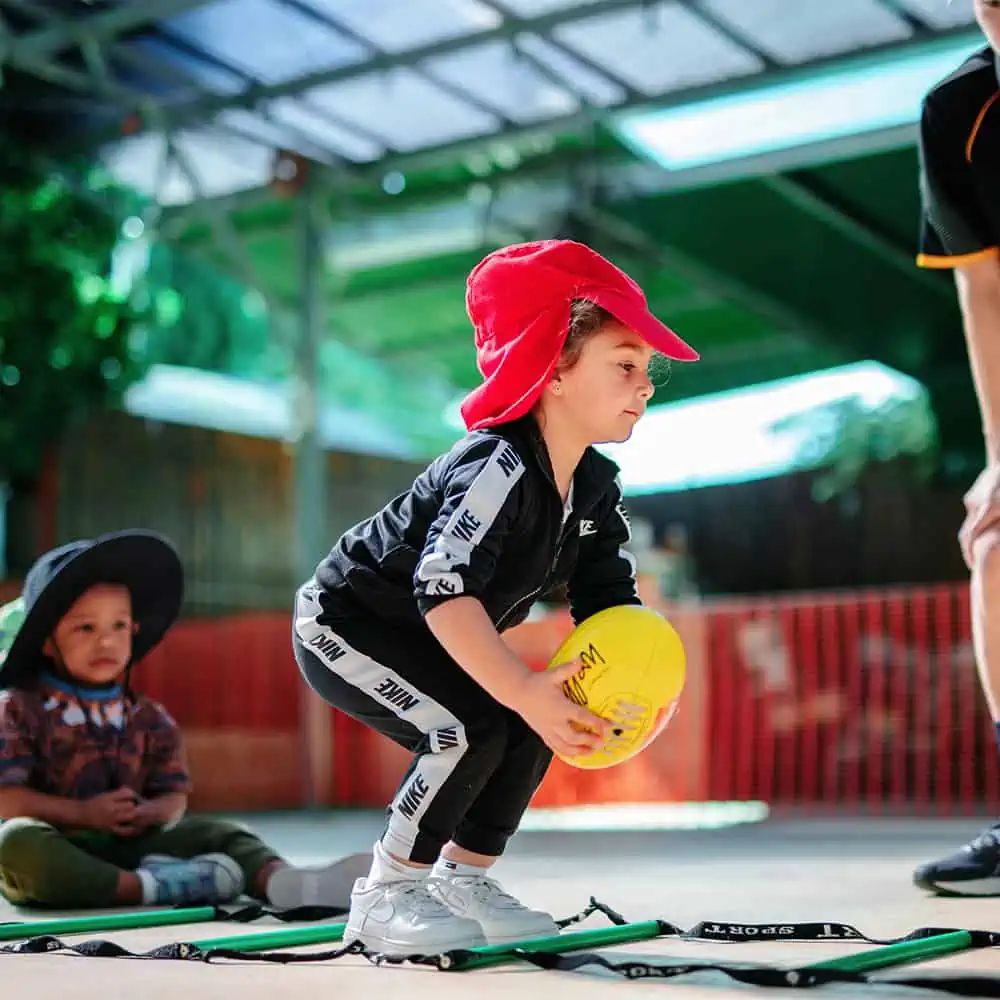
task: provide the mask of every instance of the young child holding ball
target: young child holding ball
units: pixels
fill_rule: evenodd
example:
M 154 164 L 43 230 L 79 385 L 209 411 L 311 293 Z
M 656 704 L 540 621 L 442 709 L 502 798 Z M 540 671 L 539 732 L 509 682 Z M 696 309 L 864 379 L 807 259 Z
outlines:
M 466 301 L 483 381 L 460 408 L 469 433 L 418 476 L 411 489 L 344 534 L 295 597 L 293 645 L 305 681 L 327 702 L 410 750 L 414 758 L 388 810 L 387 828 L 375 846 L 371 871 L 354 885 L 345 939 L 388 954 L 442 951 L 557 934 L 552 915 L 523 906 L 487 874 L 518 825 L 556 750 L 567 755 L 589 752 L 608 738 L 609 723 L 567 698 L 561 686 L 578 668 L 575 663 L 535 673 L 511 652 L 500 634 L 525 620 L 536 596 L 564 584 L 576 624 L 607 607 L 639 603 L 618 467 L 591 446 L 628 439 L 654 391 L 647 371 L 655 353 L 678 361 L 697 361 L 697 353 L 651 314 L 639 285 L 598 253 L 575 241 L 551 240 L 508 246 L 487 256 L 468 276 Z

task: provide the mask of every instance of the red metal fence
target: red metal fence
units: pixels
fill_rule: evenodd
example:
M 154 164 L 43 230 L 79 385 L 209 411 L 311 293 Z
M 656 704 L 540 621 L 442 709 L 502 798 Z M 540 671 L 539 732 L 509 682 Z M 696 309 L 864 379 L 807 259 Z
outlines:
M 163 703 L 182 728 L 195 786 L 192 807 L 209 810 L 297 808 L 305 802 L 305 748 L 301 720 L 301 680 L 291 652 L 291 624 L 288 616 L 280 613 L 252 613 L 209 620 L 183 621 L 173 628 L 161 646 L 135 669 L 134 688 Z
M 623 800 L 763 800 L 775 808 L 956 814 L 989 810 L 997 798 L 998 756 L 976 673 L 970 634 L 968 588 L 959 584 L 885 592 L 735 600 L 662 610 L 680 624 L 689 659 L 689 682 L 676 720 L 650 750 L 612 772 L 581 772 L 555 764 L 535 803 L 547 805 Z M 323 742 L 310 740 L 302 707 L 302 686 L 290 649 L 290 622 L 284 614 L 251 615 L 181 623 L 137 673 L 138 686 L 166 704 L 185 730 L 201 808 L 290 808 L 306 801 L 308 754 Z M 335 712 L 332 719 L 333 767 L 322 796 L 329 804 L 379 806 L 390 798 L 407 761 L 404 753 Z M 510 638 L 527 658 L 544 663 L 570 625 L 564 615 L 525 627 Z
M 977 676 L 970 634 L 968 587 L 951 585 L 876 593 L 833 595 L 798 595 L 785 599 L 729 602 L 708 608 L 706 660 L 710 677 L 708 730 L 713 733 L 707 794 L 710 799 L 763 800 L 775 806 L 847 807 L 890 812 L 962 813 L 978 811 L 997 798 L 997 750 Z

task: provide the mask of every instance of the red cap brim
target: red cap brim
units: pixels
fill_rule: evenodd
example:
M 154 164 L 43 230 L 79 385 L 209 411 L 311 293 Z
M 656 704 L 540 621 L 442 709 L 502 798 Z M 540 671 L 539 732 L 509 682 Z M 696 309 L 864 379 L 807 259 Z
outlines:
M 700 360 L 700 355 L 673 331 L 658 319 L 646 308 L 640 307 L 633 301 L 610 290 L 602 290 L 586 296 L 608 311 L 623 325 L 632 330 L 656 351 L 673 360 L 691 362 Z

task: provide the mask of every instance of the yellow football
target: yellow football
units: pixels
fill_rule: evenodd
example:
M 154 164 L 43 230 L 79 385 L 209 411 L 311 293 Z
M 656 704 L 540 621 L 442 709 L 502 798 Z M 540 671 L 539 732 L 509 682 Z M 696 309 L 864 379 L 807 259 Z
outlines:
M 580 756 L 570 757 L 556 754 L 567 763 L 581 769 L 598 769 L 616 766 L 640 753 L 666 726 L 675 712 L 685 683 L 686 659 L 684 647 L 676 630 L 663 616 L 647 607 L 624 605 L 606 609 L 581 622 L 561 645 L 548 664 L 550 669 L 579 657 L 582 667 L 563 687 L 568 698 L 614 724 L 613 734 L 600 749 Z

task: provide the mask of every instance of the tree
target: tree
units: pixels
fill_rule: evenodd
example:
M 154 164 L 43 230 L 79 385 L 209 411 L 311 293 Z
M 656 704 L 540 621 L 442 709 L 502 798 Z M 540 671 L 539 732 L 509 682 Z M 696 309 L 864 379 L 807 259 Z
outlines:
M 128 289 L 117 288 L 112 276 L 116 251 L 129 236 L 123 234 L 121 217 L 109 209 L 99 184 L 90 173 L 77 182 L 67 174 L 54 174 L 39 156 L 7 147 L 0 162 L 0 282 L 0 482 L 36 478 L 46 448 L 56 442 L 71 422 L 118 403 L 127 387 L 144 374 L 145 364 L 130 348 L 130 331 L 144 315 L 130 300 Z
M 908 394 L 895 394 L 874 402 L 855 395 L 822 403 L 806 411 L 776 422 L 772 427 L 773 433 L 797 435 L 804 443 L 796 456 L 796 466 L 817 471 L 812 488 L 813 499 L 825 502 L 851 490 L 873 464 L 908 459 L 910 472 L 917 482 L 925 482 L 935 470 L 939 455 L 939 442 L 936 423 L 927 392 L 922 389 Z

